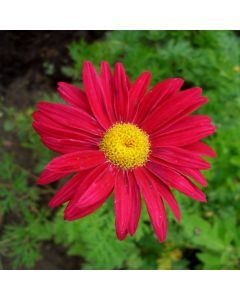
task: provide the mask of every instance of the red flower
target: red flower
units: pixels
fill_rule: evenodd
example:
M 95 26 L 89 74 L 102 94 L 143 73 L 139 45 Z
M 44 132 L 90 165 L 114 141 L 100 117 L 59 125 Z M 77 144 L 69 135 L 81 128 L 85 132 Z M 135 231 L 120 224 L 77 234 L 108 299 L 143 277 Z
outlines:
M 214 151 L 200 140 L 215 132 L 215 128 L 211 123 L 210 117 L 199 115 L 189 115 L 208 101 L 201 94 L 201 89 L 197 87 L 182 91 L 183 80 L 179 78 L 168 79 L 159 83 L 147 92 L 151 76 L 150 72 L 144 72 L 131 84 L 121 63 L 116 63 L 113 76 L 107 63 L 102 61 L 100 76 L 96 72 L 91 62 L 85 62 L 83 70 L 84 91 L 67 83 L 59 82 L 59 94 L 66 101 L 68 105 L 40 102 L 37 106 L 38 111 L 33 113 L 33 127 L 41 137 L 42 141 L 48 148 L 61 154 L 48 164 L 38 180 L 38 184 L 48 184 L 72 173 L 76 173 L 54 196 L 49 205 L 54 208 L 68 201 L 64 214 L 65 220 L 74 220 L 85 216 L 93 212 L 102 205 L 113 191 L 116 220 L 116 231 L 118 239 L 123 240 L 128 233 L 133 236 L 137 227 L 141 211 L 141 201 L 140 194 L 143 196 L 154 230 L 160 242 L 165 241 L 167 228 L 165 203 L 168 205 L 178 220 L 180 220 L 180 213 L 178 205 L 171 191 L 171 187 L 198 201 L 206 202 L 205 194 L 188 179 L 193 179 L 204 187 L 207 182 L 199 170 L 210 168 L 210 164 L 202 159 L 203 155 L 215 157 Z

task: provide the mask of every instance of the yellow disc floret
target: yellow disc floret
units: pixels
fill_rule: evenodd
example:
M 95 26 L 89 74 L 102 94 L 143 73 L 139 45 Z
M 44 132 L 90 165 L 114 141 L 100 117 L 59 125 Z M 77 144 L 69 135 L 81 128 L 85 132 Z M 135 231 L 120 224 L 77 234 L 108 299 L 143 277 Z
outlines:
M 148 135 L 142 130 L 135 125 L 128 123 L 117 123 L 107 130 L 100 144 L 100 148 L 104 153 L 108 160 L 112 163 L 125 170 L 132 169 L 136 167 L 143 166 L 146 162 L 149 155 L 150 149 L 150 144 Z

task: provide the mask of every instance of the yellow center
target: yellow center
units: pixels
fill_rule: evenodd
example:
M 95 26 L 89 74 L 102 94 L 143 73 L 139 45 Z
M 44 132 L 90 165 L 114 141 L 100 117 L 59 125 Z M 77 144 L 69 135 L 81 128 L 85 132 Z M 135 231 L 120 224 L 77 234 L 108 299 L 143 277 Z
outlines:
M 136 126 L 130 123 L 117 123 L 107 130 L 100 144 L 100 149 L 102 150 L 109 161 L 114 164 L 125 170 L 131 169 L 139 166 L 143 166 L 146 162 L 149 155 L 150 149 L 150 144 L 148 135 L 142 130 Z

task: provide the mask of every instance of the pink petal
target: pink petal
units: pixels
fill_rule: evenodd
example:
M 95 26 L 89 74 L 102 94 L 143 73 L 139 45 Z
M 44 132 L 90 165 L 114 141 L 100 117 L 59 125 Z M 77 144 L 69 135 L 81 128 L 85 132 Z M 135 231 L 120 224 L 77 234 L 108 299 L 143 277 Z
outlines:
M 97 135 L 103 135 L 103 130 L 99 126 L 99 125 L 95 119 L 85 111 L 79 108 L 67 106 L 68 105 L 53 103 L 41 102 L 37 104 L 37 108 L 38 108 L 40 113 L 50 120 L 50 124 L 54 123 L 58 126 L 59 125 L 62 127 L 70 128 L 74 130 L 76 129 L 81 131 L 85 131 L 92 134 Z
M 126 75 L 126 81 L 128 90 L 130 90 L 131 86 L 131 83 L 129 78 L 127 74 Z
M 195 127 L 207 128 L 212 125 L 211 123 L 211 119 L 207 116 L 194 115 L 192 116 L 186 116 L 179 121 L 175 122 L 169 123 L 163 126 L 157 131 L 151 135 L 153 139 L 166 134 L 181 132 L 183 130 L 187 131 L 190 130 L 197 128 Z
M 65 208 L 64 215 L 64 219 L 69 221 L 73 221 L 84 217 L 92 213 L 103 205 L 108 197 L 110 196 L 111 192 L 108 194 L 107 194 L 91 205 L 87 205 L 83 207 L 80 206 L 72 210 L 73 211 L 67 210 Z
M 45 169 L 41 174 L 37 181 L 37 184 L 42 185 L 48 184 L 58 180 L 68 175 L 70 173 L 66 172 L 56 172 L 51 170 Z
M 212 166 L 207 162 L 205 161 L 198 155 L 190 151 L 177 147 L 160 147 L 158 148 L 152 149 L 152 156 L 156 157 L 164 161 L 177 165 L 188 168 L 201 169 L 208 169 Z
M 200 184 L 205 187 L 207 184 L 206 180 L 199 170 L 185 167 L 164 161 L 158 158 L 151 156 L 150 161 L 154 162 L 154 163 L 162 165 L 166 167 L 174 170 L 183 175 L 190 177 Z
M 163 104 L 167 99 L 171 97 L 178 92 L 181 87 L 183 83 L 183 80 L 179 78 L 172 78 L 160 82 L 152 88 L 149 92 L 142 100 L 139 105 L 139 108 L 135 119 L 137 123 L 141 123 L 150 113 L 150 112 L 154 111 L 156 107 Z
M 151 79 L 151 73 L 149 72 L 144 72 L 136 79 L 130 89 L 129 94 L 129 101 L 130 105 L 129 110 L 128 120 L 131 121 L 133 120 L 133 116 L 135 115 L 136 111 L 141 100 L 146 93 Z
M 51 126 L 44 124 L 46 123 L 34 121 L 33 123 L 33 127 L 36 131 L 41 137 L 51 137 L 59 139 L 72 139 L 80 141 L 84 141 L 94 145 L 99 145 L 100 139 L 99 137 L 90 135 L 89 133 L 78 130 L 79 131 L 68 129 L 70 128 L 62 128 L 55 125 L 56 126 Z
M 67 127 L 61 124 L 57 123 L 41 112 L 37 111 L 36 111 L 32 113 L 32 117 L 35 122 L 39 124 L 43 124 L 47 126 L 60 128 L 63 129 Z
M 64 215 L 65 220 L 74 220 L 82 217 L 94 211 L 104 203 L 111 193 L 113 188 L 116 172 L 115 168 L 108 164 L 102 164 L 90 171 L 88 175 L 83 180 L 73 198 L 69 203 L 65 210 Z
M 105 161 L 105 157 L 103 153 L 99 151 L 93 150 L 87 150 L 83 151 L 65 154 L 55 158 L 49 163 L 47 164 L 46 169 L 56 172 L 66 172 L 70 173 L 78 171 L 95 167 L 99 165 Z
M 147 162 L 147 169 L 149 170 L 157 176 L 161 180 L 167 185 L 174 188 L 179 191 L 194 199 L 198 201 L 205 202 L 206 202 L 206 198 L 203 192 L 198 188 L 189 180 L 188 179 L 177 172 L 169 168 L 167 168 L 162 165 L 151 162 Z
M 113 77 L 109 66 L 107 62 L 103 61 L 101 63 L 101 70 L 100 75 L 103 91 L 105 96 L 106 110 L 110 121 L 113 125 L 116 121 L 116 118 L 114 110 L 114 105 L 113 101 L 114 93 L 113 85 L 114 85 L 113 81 Z
M 178 221 L 180 221 L 181 217 L 181 215 L 179 207 L 177 202 L 169 188 L 162 182 L 159 180 L 156 181 L 156 185 L 158 188 L 158 190 L 160 194 L 165 201 L 168 205 L 169 207 L 172 211 Z
M 158 130 L 162 128 L 167 124 L 168 126 L 173 123 L 174 123 L 183 118 L 197 109 L 207 102 L 206 98 L 200 96 L 201 92 L 201 88 L 193 88 L 184 91 L 178 94 L 166 101 L 152 112 L 148 116 L 143 122 L 142 127 L 146 132 L 151 133 L 157 132 Z
M 50 137 L 47 137 L 43 136 L 41 140 L 44 145 L 53 151 L 63 154 L 82 151 L 89 150 L 99 151 L 99 147 L 97 145 L 93 145 L 93 143 L 90 143 L 85 141 L 70 139 L 58 139 Z
M 128 172 L 128 182 L 130 187 L 131 195 L 131 200 L 132 204 L 131 207 L 131 211 L 129 220 L 128 229 L 129 233 L 133 236 L 136 231 L 139 222 L 141 211 L 141 201 L 139 188 L 137 184 L 133 173 L 132 172 Z
M 56 207 L 70 200 L 76 191 L 78 187 L 81 183 L 84 178 L 88 174 L 89 170 L 84 170 L 80 172 L 79 172 L 75 175 L 69 180 L 59 189 L 51 200 L 48 205 L 51 207 Z
M 200 184 L 204 187 L 208 186 L 207 185 L 207 181 L 206 180 L 199 170 L 195 169 L 187 168 L 180 167 L 180 169 L 178 171 L 184 175 L 190 177 Z
M 177 202 L 167 185 L 166 185 L 160 180 L 150 172 L 148 175 L 151 181 L 155 183 L 154 184 L 158 192 L 161 197 L 167 204 L 170 208 L 178 221 L 180 221 L 181 217 L 180 210 Z
M 87 60 L 84 64 L 83 71 L 83 81 L 86 95 L 87 95 L 90 106 L 95 116 L 98 121 L 102 126 L 105 129 L 109 128 L 111 124 L 108 117 L 105 99 L 105 97 L 102 86 L 101 81 L 92 63 L 88 61 Z
M 134 170 L 134 174 L 139 187 L 144 199 L 154 230 L 160 242 L 163 242 L 166 238 L 167 227 L 166 214 L 165 208 L 155 183 L 155 181 L 151 180 L 149 173 L 146 169 L 141 167 Z
M 86 111 L 91 114 L 91 110 L 89 105 L 88 100 L 84 92 L 79 88 L 73 85 L 63 82 L 58 82 L 58 90 L 59 94 L 63 100 L 64 100 L 68 103 L 76 107 L 80 108 L 85 111 Z
M 186 116 L 178 121 L 176 122 L 171 122 L 167 124 L 162 127 L 156 132 L 153 134 L 152 135 L 152 136 L 157 137 L 163 135 L 167 133 L 176 133 L 183 130 L 187 131 L 188 130 L 193 129 L 196 127 L 209 127 L 207 126 L 212 125 L 211 122 L 211 118 L 207 117 L 209 116 L 195 115 L 189 115 L 191 116 Z
M 123 66 L 120 62 L 115 64 L 114 75 L 114 88 L 115 92 L 114 99 L 115 114 L 116 114 L 117 121 L 126 121 L 129 111 L 129 99 L 127 81 L 125 71 Z
M 157 135 L 151 135 L 152 145 L 154 147 L 177 146 L 183 146 L 194 143 L 199 140 L 204 138 L 214 133 L 216 130 L 215 126 L 211 124 L 208 117 L 205 119 L 209 121 L 199 122 L 195 122 L 198 120 L 197 116 L 189 116 L 187 122 L 184 120 L 182 125 L 181 122 L 169 128 L 164 132 L 155 134 Z M 192 122 L 189 126 L 185 123 L 191 123 Z M 203 119 L 203 117 L 200 118 Z
M 128 225 L 132 206 L 131 192 L 127 174 L 125 171 L 119 169 L 117 174 L 116 177 L 114 188 L 114 199 L 115 215 L 115 219 L 116 231 L 118 239 L 121 240 L 125 239 L 127 232 Z
M 41 112 L 36 112 L 32 114 L 35 121 L 34 121 L 32 125 L 36 132 L 41 136 L 43 144 L 52 150 L 61 153 L 66 153 L 89 149 L 97 149 L 100 141 L 100 137 L 92 135 L 85 131 L 78 130 L 74 128 L 69 128 L 65 126 L 55 123 L 48 118 L 44 116 Z
M 192 144 L 185 145 L 184 148 L 190 151 L 192 151 L 201 155 L 203 155 L 211 157 L 216 157 L 216 154 L 213 149 L 209 146 L 201 142 L 196 142 Z

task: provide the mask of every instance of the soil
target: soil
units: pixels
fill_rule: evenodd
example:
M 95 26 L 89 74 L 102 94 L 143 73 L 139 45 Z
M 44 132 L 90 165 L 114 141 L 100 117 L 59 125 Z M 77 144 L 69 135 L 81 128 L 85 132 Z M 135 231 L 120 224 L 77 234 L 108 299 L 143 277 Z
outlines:
M 18 110 L 23 110 L 32 105 L 35 99 L 52 90 L 56 90 L 57 81 L 69 81 L 70 79 L 63 75 L 61 71 L 61 66 L 71 64 L 71 59 L 68 54 L 67 45 L 72 42 L 83 38 L 90 43 L 95 40 L 104 37 L 106 31 L 0 31 L 0 38 L 0 100 L 4 106 L 13 106 Z M 70 257 L 66 255 L 66 250 L 50 242 L 42 244 L 42 257 L 34 268 L 39 269 L 79 269 L 83 260 L 78 257 Z M 6 147 L 5 151 L 12 151 L 19 154 L 20 157 L 29 157 L 28 153 L 23 153 L 25 150 L 19 147 L 14 141 L 14 136 L 6 136 Z M 11 261 L 7 258 L 3 260 L 3 268 L 7 269 L 11 268 Z M 5 138 L 6 133 L 2 129 L 3 119 L 0 115 L 0 135 Z M 26 159 L 20 162 L 26 168 L 31 168 L 31 161 Z M 53 67 L 51 74 L 47 74 L 46 68 L 46 64 Z M 3 222 L 11 223 L 14 216 L 8 216 Z
M 104 36 L 105 31 L 0 31 L 0 55 L 1 59 L 0 66 L 0 94 L 3 100 L 6 105 L 12 105 L 19 109 L 23 109 L 32 104 L 33 100 L 37 98 L 50 89 L 56 89 L 56 84 L 59 80 L 63 81 L 69 79 L 61 73 L 61 66 L 72 63 L 68 54 L 67 45 L 71 42 L 84 38 L 89 42 Z M 51 75 L 46 75 L 46 64 L 51 65 L 55 68 Z

